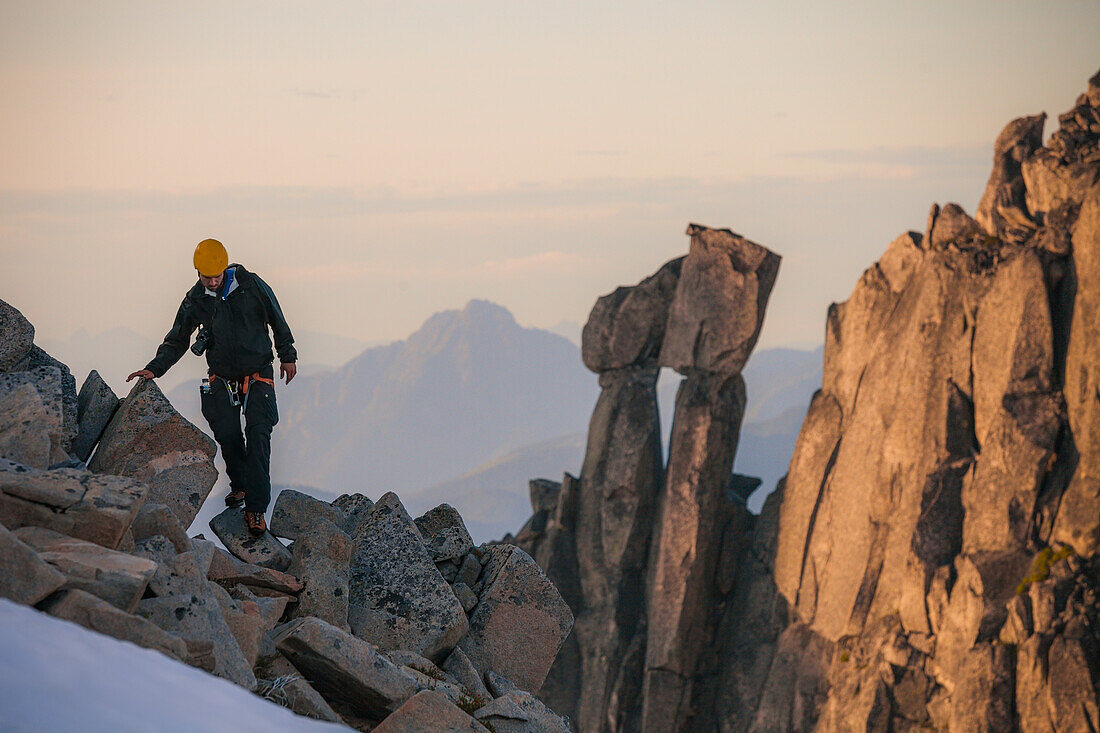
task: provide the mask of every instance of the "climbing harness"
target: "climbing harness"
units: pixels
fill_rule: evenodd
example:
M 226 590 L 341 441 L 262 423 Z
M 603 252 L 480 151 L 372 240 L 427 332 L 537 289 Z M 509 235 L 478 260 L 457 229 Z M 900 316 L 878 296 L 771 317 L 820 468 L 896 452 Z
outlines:
M 209 385 L 213 380 L 220 379 L 226 384 L 230 404 L 234 406 L 241 406 L 243 411 L 247 409 L 250 382 L 260 382 L 268 384 L 274 388 L 275 384 L 274 379 L 263 377 L 258 372 L 238 380 L 229 380 L 210 373 L 209 378 L 203 380 L 205 393 L 209 393 Z

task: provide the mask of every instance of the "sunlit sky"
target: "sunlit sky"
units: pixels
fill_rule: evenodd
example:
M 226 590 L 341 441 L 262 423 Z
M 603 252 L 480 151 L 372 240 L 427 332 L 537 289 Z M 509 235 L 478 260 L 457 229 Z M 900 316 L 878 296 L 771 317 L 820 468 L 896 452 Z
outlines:
M 731 228 L 784 256 L 761 345 L 820 342 L 827 303 L 846 298 L 859 274 L 903 230 L 922 230 L 930 204 L 955 200 L 972 212 L 988 176 L 994 137 L 1011 118 L 1046 110 L 1048 136 L 1100 65 L 1100 2 L 1020 2 L 503 2 L 36 2 L 0 3 L 0 296 L 25 312 L 45 339 L 123 327 L 160 338 L 194 277 L 190 253 L 206 236 L 224 240 L 233 259 L 260 273 L 277 291 L 292 327 L 374 341 L 404 337 L 432 313 L 483 297 L 508 307 L 523 324 L 548 327 L 564 319 L 582 324 L 597 296 L 639 279 L 686 250 L 688 221 Z

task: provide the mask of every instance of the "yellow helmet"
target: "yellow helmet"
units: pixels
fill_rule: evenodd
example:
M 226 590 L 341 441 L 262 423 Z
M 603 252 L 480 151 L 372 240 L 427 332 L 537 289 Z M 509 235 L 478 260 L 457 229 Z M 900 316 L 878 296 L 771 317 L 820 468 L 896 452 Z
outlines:
M 194 266 L 203 277 L 215 277 L 222 274 L 229 265 L 228 254 L 220 241 L 213 239 L 205 239 L 197 245 L 194 255 Z

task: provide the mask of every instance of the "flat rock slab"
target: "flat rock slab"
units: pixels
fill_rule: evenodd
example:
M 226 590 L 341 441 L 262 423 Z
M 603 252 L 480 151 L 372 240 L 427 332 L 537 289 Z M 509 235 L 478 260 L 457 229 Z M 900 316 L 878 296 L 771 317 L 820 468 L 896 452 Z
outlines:
M 462 559 L 473 547 L 472 539 L 458 511 L 448 504 L 440 504 L 414 521 L 434 562 L 438 563 L 448 560 L 460 563 Z
M 211 529 L 229 551 L 240 560 L 259 566 L 285 572 L 290 565 L 292 560 L 292 554 L 269 531 L 258 537 L 251 535 L 245 522 L 243 509 L 230 507 L 210 520 L 209 525 Z
M 26 358 L 33 345 L 34 327 L 22 314 L 19 310 L 0 299 L 0 372 L 9 371 Z
M 291 540 L 295 540 L 304 531 L 320 520 L 326 520 L 339 527 L 343 526 L 346 516 L 342 510 L 331 504 L 317 499 L 307 494 L 291 489 L 284 489 L 277 495 L 271 515 L 270 532 L 276 536 Z
M 469 628 L 467 618 L 461 604 L 437 569 L 414 523 L 394 493 L 387 493 L 371 509 L 361 528 L 351 566 L 348 621 L 355 635 L 376 645 L 384 651 L 409 648 L 438 663 L 447 655 Z
M 374 733 L 423 733 L 428 730 L 434 733 L 484 733 L 487 729 L 456 706 L 442 693 L 431 690 L 426 690 L 416 694 L 383 721 L 374 729 Z
M 117 547 L 146 499 L 149 489 L 126 477 L 104 476 L 74 469 L 38 470 L 0 459 L 0 522 L 11 529 L 27 526 L 41 526 L 113 549 Z
M 115 393 L 96 371 L 92 370 L 81 387 L 78 397 L 78 431 L 72 445 L 72 453 L 82 461 L 86 462 L 118 407 L 120 401 Z
M 417 692 L 416 682 L 376 650 L 374 646 L 316 618 L 302 618 L 294 621 L 279 629 L 275 639 L 277 647 L 329 703 L 349 709 L 353 714 L 377 720 L 382 720 Z
M 129 476 L 150 487 L 150 500 L 169 506 L 183 527 L 189 527 L 219 476 L 213 462 L 216 451 L 216 443 L 178 413 L 152 380 L 139 380 L 115 413 L 105 430 L 89 467 L 95 472 Z
M 254 593 L 264 589 L 288 595 L 298 594 L 305 586 L 297 577 L 283 572 L 241 561 L 220 548 L 216 548 L 208 573 L 207 578 L 226 587 L 231 587 L 238 584 L 247 587 Z
M 521 688 L 537 694 L 559 650 L 572 628 L 574 620 L 572 613 L 556 588 L 529 555 L 518 547 L 499 545 L 491 548 L 491 557 L 485 568 L 484 588 L 477 606 L 470 618 L 470 632 L 462 639 L 460 646 L 475 667 L 482 670 L 492 670 L 507 677 Z
M 162 653 L 180 661 L 187 661 L 190 655 L 187 644 L 179 637 L 163 630 L 145 619 L 128 614 L 107 602 L 87 592 L 76 589 L 61 590 L 49 598 L 40 606 L 41 610 L 51 615 L 77 624 L 85 628 Z
M 497 733 L 571 733 L 571 728 L 567 720 L 557 715 L 532 695 L 521 691 L 507 693 L 477 710 L 474 715 L 477 720 L 487 724 L 491 724 Z
M 350 562 L 353 550 L 352 540 L 338 527 L 331 522 L 321 519 L 305 528 L 294 543 L 292 563 L 288 572 L 301 579 L 305 587 L 298 597 L 298 605 L 294 612 L 294 617 L 314 616 L 349 632 L 348 617 Z
M 36 551 L 41 559 L 52 565 L 66 577 L 65 587 L 83 590 L 104 600 L 127 613 L 133 612 L 157 569 L 157 564 L 147 559 L 108 549 L 90 542 L 77 539 L 40 527 L 23 527 L 14 532 L 15 537 Z
M 22 542 L 5 527 L 0 524 L 0 596 L 25 605 L 35 605 L 66 583 L 66 576 L 46 562 L 30 547 Z

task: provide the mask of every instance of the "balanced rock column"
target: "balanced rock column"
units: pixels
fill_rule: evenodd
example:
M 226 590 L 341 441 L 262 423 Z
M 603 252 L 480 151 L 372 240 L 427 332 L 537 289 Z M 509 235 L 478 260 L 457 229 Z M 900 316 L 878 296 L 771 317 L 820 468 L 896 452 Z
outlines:
M 657 364 L 669 308 L 676 287 L 683 258 L 677 258 L 634 287 L 622 287 L 598 300 L 582 333 L 582 355 L 587 367 L 600 374 L 601 393 L 591 418 L 576 510 L 576 556 L 584 607 L 577 609 L 576 632 L 581 660 L 580 700 L 576 715 L 581 731 L 608 731 L 608 721 L 616 717 L 609 707 L 634 707 L 634 700 L 623 699 L 623 682 L 637 678 L 639 670 L 624 669 L 623 663 L 643 615 L 647 559 L 657 496 L 662 483 L 662 461 L 656 392 Z
M 756 342 L 781 259 L 776 254 L 731 232 L 690 225 L 691 243 L 670 308 L 659 365 L 672 367 L 687 377 L 678 391 L 664 492 L 660 500 L 658 532 L 653 544 L 647 602 L 647 636 L 642 711 L 643 731 L 689 730 L 692 682 L 700 656 L 716 622 L 712 608 L 716 569 L 722 541 L 721 506 L 731 477 L 733 460 L 745 402 L 744 382 L 740 374 Z

